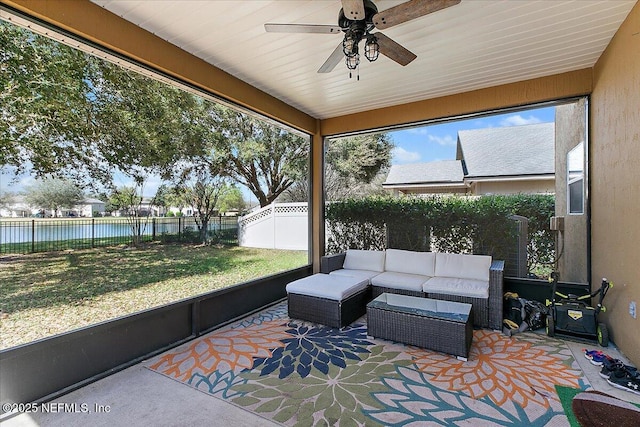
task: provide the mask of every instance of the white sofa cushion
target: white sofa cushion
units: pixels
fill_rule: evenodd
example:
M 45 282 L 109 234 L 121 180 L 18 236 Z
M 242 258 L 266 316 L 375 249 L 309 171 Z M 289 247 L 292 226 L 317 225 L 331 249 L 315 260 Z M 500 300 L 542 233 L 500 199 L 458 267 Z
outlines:
M 420 292 L 423 292 L 423 284 L 430 278 L 427 276 L 387 271 L 377 275 L 371 279 L 371 284 L 374 286 L 389 287 L 389 288 L 409 290 Z
M 381 274 L 378 271 L 364 270 L 340 269 L 329 272 L 330 276 L 337 276 L 357 278 L 363 280 L 367 280 L 368 283 L 371 278 Z
M 426 276 L 431 277 L 435 276 L 435 267 L 436 255 L 432 252 L 419 252 L 394 249 L 387 249 L 385 257 L 385 272 L 395 272 Z
M 491 256 L 481 255 L 453 254 L 449 253 L 436 253 L 435 272 L 435 277 L 441 277 L 469 279 L 484 281 L 489 281 L 489 271 L 492 259 Z
M 299 294 L 341 301 L 351 296 L 364 289 L 368 286 L 368 279 L 363 280 L 353 277 L 328 275 L 319 273 L 289 283 L 286 287 L 287 293 Z
M 433 293 L 452 295 L 475 298 L 489 298 L 489 282 L 481 280 L 447 277 L 433 277 L 425 282 L 423 286 L 423 291 L 428 294 Z
M 385 251 L 357 250 L 350 249 L 346 251 L 345 259 L 343 263 L 343 269 L 360 270 L 367 270 L 379 272 L 384 271 L 385 255 Z

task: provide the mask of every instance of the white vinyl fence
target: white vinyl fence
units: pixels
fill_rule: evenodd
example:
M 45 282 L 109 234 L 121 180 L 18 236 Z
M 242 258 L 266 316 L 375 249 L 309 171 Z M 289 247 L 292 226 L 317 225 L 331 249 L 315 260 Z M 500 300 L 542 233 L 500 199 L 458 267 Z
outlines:
M 298 250 L 308 250 L 308 208 L 307 203 L 273 203 L 238 219 L 238 241 L 240 246 L 262 248 Z

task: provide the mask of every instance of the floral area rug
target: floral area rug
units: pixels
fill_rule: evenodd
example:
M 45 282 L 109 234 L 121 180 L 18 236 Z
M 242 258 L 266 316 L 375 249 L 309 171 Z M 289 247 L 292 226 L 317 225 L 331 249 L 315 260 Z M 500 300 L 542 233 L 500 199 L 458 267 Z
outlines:
M 288 318 L 286 303 L 281 303 L 234 324 L 207 334 L 148 361 L 145 365 L 152 370 L 252 412 L 287 426 L 337 425 L 350 426 L 500 425 L 565 426 L 569 424 L 555 386 L 584 390 L 592 388 L 567 347 L 562 341 L 530 332 L 508 337 L 490 330 L 475 330 L 468 362 L 449 355 L 369 337 L 364 318 L 341 330 Z

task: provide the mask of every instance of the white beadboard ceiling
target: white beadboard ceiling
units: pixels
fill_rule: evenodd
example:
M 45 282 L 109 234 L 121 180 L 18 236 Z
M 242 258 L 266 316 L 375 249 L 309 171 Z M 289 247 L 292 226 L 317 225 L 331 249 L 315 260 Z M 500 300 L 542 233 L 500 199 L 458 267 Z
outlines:
M 339 0 L 246 0 L 242 1 L 138 0 L 91 0 L 95 3 L 248 83 L 317 118 L 322 119 L 447 95 L 585 68 L 593 66 L 637 0 L 463 0 L 460 4 L 385 30 L 385 34 L 417 55 L 417 59 L 404 68 L 382 55 L 376 62 L 370 63 L 363 58 L 359 71 L 360 81 L 350 77 L 345 65 L 341 63 L 329 74 L 317 74 L 318 69 L 341 41 L 343 36 L 334 34 L 288 34 L 266 33 L 264 23 L 336 24 L 341 4 Z M 404 1 L 374 0 L 380 12 Z

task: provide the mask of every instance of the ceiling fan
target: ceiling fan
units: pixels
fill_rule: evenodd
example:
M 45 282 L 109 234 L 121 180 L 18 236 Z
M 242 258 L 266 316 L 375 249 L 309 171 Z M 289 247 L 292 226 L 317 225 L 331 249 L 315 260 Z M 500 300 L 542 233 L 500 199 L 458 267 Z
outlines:
M 338 17 L 338 25 L 290 24 L 266 23 L 265 28 L 266 32 L 293 33 L 344 34 L 343 40 L 319 69 L 318 73 L 330 73 L 344 57 L 348 70 L 355 70 L 360 62 L 359 43 L 365 39 L 364 55 L 371 62 L 375 61 L 381 53 L 404 67 L 418 57 L 410 51 L 380 32 L 371 32 L 375 29 L 382 30 L 458 4 L 462 0 L 410 0 L 380 12 L 372 0 L 341 0 L 342 5 Z

